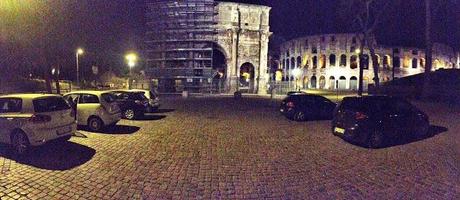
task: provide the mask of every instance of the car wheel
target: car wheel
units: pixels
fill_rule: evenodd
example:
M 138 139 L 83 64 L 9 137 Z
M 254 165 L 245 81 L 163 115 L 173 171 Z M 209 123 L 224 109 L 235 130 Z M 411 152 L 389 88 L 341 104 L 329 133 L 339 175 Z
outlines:
M 299 121 L 305 121 L 306 119 L 305 113 L 301 111 L 299 111 L 295 113 L 294 116 L 294 120 Z
M 367 145 L 370 148 L 379 148 L 383 146 L 384 142 L 384 137 L 382 133 L 383 132 L 378 131 L 374 131 L 368 136 Z
M 102 130 L 103 126 L 103 124 L 102 120 L 97 117 L 93 117 L 88 120 L 88 127 L 90 130 L 90 131 L 94 132 L 98 132 Z
M 12 133 L 11 138 L 11 144 L 13 147 L 16 154 L 21 155 L 25 154 L 29 148 L 30 146 L 29 140 L 28 139 L 25 133 L 21 131 L 16 131 Z
M 134 119 L 135 115 L 136 115 L 134 110 L 130 109 L 127 109 L 123 114 L 124 118 L 131 120 Z

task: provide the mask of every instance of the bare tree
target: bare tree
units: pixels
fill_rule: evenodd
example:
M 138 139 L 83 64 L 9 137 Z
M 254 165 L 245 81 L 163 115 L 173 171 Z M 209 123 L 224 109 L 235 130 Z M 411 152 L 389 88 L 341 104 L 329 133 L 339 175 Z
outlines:
M 375 52 L 376 43 L 375 36 L 375 32 L 382 19 L 385 9 L 390 6 L 391 1 L 385 0 L 342 0 L 341 2 L 342 6 L 346 7 L 345 11 L 342 15 L 342 17 L 350 19 L 353 23 L 357 38 L 359 38 L 360 42 L 360 49 L 359 58 L 360 62 L 359 69 L 359 84 L 358 95 L 362 95 L 363 91 L 363 75 L 364 71 L 363 67 L 364 49 L 368 48 L 370 52 L 373 65 L 373 70 L 374 76 L 373 80 L 376 88 L 378 89 L 380 85 L 379 82 L 379 65 L 378 58 Z

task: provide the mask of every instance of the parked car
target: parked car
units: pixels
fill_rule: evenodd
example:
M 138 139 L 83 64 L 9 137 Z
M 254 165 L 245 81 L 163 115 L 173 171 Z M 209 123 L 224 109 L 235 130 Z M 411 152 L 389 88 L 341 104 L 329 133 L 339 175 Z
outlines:
M 116 92 L 123 92 L 121 91 L 130 92 L 143 92 L 145 96 L 148 100 L 148 106 L 146 112 L 149 113 L 157 112 L 160 106 L 160 100 L 159 96 L 156 92 L 148 90 L 138 89 L 132 89 L 130 90 L 113 90 Z
M 61 96 L 48 94 L 12 94 L 10 95 L 0 96 L 0 142 L 12 145 L 16 153 L 21 154 L 25 153 L 31 146 L 36 146 L 41 145 L 51 140 L 60 140 L 64 141 L 70 139 L 72 135 L 76 132 L 76 124 L 73 111 L 71 107 Z
M 332 133 L 348 141 L 362 144 L 372 148 L 382 147 L 386 142 L 392 139 L 398 139 L 407 136 L 425 136 L 428 132 L 430 126 L 428 116 L 407 101 L 401 98 L 385 96 L 365 96 L 361 97 L 346 97 L 337 107 L 334 112 L 334 117 L 332 121 Z
M 149 103 L 147 97 L 145 96 L 143 91 L 139 92 L 129 91 L 113 91 L 114 95 L 122 113 L 122 117 L 130 120 L 143 116 L 147 110 Z
M 111 92 L 105 91 L 76 91 L 65 94 L 64 97 L 76 110 L 77 121 L 78 125 L 88 126 L 89 130 L 96 132 L 101 131 L 105 127 L 111 126 L 115 126 L 117 122 L 121 120 L 121 113 L 119 108 L 116 102 L 115 96 Z
M 303 121 L 311 119 L 331 119 L 333 111 L 336 105 L 335 103 L 326 98 L 322 96 L 309 94 L 302 94 L 292 94 L 287 97 L 281 102 L 280 111 L 283 115 L 290 119 L 298 121 Z
M 308 94 L 306 92 L 302 91 L 289 91 L 287 94 L 287 96 L 299 94 Z

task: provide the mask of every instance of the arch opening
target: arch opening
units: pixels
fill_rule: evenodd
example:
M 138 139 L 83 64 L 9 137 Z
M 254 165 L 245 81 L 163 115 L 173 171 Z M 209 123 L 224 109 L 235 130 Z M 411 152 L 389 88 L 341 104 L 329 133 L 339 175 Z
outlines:
M 239 82 L 240 90 L 245 91 L 249 93 L 253 93 L 254 91 L 255 69 L 254 65 L 248 62 L 243 64 L 242 64 L 240 68 L 240 73 Z

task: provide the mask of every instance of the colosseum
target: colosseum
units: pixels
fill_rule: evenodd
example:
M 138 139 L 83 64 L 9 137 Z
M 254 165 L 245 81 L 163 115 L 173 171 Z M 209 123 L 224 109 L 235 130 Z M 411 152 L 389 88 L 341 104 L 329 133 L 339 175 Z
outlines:
M 363 55 L 363 62 L 359 61 L 359 52 L 360 42 L 355 34 L 324 34 L 297 38 L 286 42 L 281 45 L 280 52 L 280 65 L 278 75 L 278 80 L 294 83 L 305 89 L 321 89 L 330 90 L 334 89 L 343 90 L 358 90 L 359 66 L 360 62 L 364 65 L 364 74 L 363 78 L 364 90 L 367 90 L 368 84 L 373 83 L 373 66 L 372 59 L 369 59 L 369 49 L 364 48 Z M 398 78 L 424 72 L 425 64 L 425 54 L 424 49 L 398 46 L 384 46 L 380 45 L 375 48 L 379 67 L 379 78 L 381 82 L 386 82 Z M 433 47 L 433 70 L 445 68 L 459 68 L 460 64 L 460 58 L 459 54 L 454 52 L 454 49 L 443 44 L 435 43 Z M 295 70 L 298 73 L 294 75 Z

